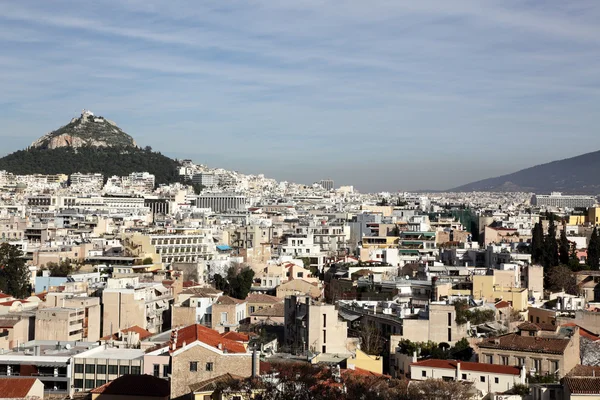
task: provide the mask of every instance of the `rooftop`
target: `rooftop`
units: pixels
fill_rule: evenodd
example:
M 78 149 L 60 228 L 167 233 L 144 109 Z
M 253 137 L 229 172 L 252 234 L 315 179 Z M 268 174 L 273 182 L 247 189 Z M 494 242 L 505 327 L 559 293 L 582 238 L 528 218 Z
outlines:
M 131 396 L 155 397 L 162 398 L 170 396 L 170 383 L 166 380 L 149 375 L 124 375 L 99 387 L 90 391 L 90 393 L 95 394 Z
M 37 380 L 37 378 L 12 378 L 8 377 L 6 378 L 0 378 L 0 396 L 7 399 L 14 398 L 25 398 Z
M 412 363 L 411 366 L 427 367 L 456 370 L 459 363 L 461 371 L 470 371 L 486 373 L 490 373 L 510 375 L 520 375 L 521 371 L 520 368 L 513 366 L 500 365 L 474 362 L 466 362 L 453 360 L 431 359 L 420 361 L 421 362 Z
M 597 395 L 600 391 L 600 377 L 565 377 L 563 380 L 563 385 L 568 388 L 571 394 L 592 394 Z
M 171 336 L 170 346 L 171 350 L 174 343 L 177 350 L 185 344 L 188 344 L 199 341 L 222 351 L 230 353 L 245 353 L 247 352 L 243 344 L 233 340 L 223 337 L 216 331 L 199 324 L 198 324 L 185 327 L 173 332 Z M 177 333 L 176 341 L 173 333 Z
M 510 333 L 505 335 L 493 338 L 488 338 L 477 344 L 481 348 L 485 348 L 505 350 L 519 351 L 539 353 L 558 354 L 562 354 L 571 340 L 568 338 L 550 338 L 534 336 L 524 336 L 514 333 Z

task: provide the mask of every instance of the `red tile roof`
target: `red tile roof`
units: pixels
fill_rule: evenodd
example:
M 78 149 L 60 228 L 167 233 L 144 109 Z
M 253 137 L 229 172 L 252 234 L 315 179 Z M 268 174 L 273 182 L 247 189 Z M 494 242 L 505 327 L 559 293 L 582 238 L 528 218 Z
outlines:
M 509 307 L 511 305 L 506 301 L 499 301 L 499 302 L 495 304 L 495 308 L 497 308 L 497 309 Z
M 3 398 L 22 398 L 26 397 L 34 384 L 38 380 L 35 378 L 0 378 L 0 395 Z
M 170 383 L 166 380 L 149 375 L 124 375 L 116 379 L 90 391 L 90 393 L 95 394 L 131 396 L 158 397 L 162 398 L 170 396 Z
M 420 362 L 412 363 L 411 366 L 415 366 L 436 368 L 457 370 L 457 364 L 460 363 L 461 370 L 466 371 L 470 371 L 490 373 L 510 375 L 520 375 L 521 371 L 518 367 L 483 363 L 468 362 L 452 360 L 432 359 L 428 359 Z
M 568 372 L 567 376 L 578 376 L 580 377 L 585 376 L 600 377 L 600 366 L 593 366 L 583 365 L 577 364 L 572 370 Z
M 523 322 L 516 327 L 519 329 L 525 331 L 556 331 L 557 327 L 555 325 L 548 323 L 539 323 L 527 322 Z
M 178 349 L 182 347 L 184 343 L 189 344 L 198 341 L 202 342 L 219 350 L 219 345 L 221 345 L 222 350 L 231 353 L 245 353 L 247 352 L 245 348 L 242 344 L 230 339 L 223 337 L 216 331 L 199 324 L 196 324 L 176 330 L 177 334 L 176 348 Z M 171 351 L 173 350 L 174 336 L 173 332 L 171 336 L 170 347 Z
M 522 336 L 515 333 L 512 333 L 493 338 L 488 338 L 477 344 L 481 348 L 485 348 L 528 352 L 554 354 L 563 354 L 565 349 L 570 342 L 569 338 L 546 338 L 534 336 Z
M 600 340 L 600 336 L 596 335 L 589 331 L 581 327 L 579 327 L 579 332 L 581 336 L 593 341 L 597 341 Z M 560 326 L 565 327 L 574 327 L 579 326 L 575 323 L 569 323 L 563 324 Z
M 248 342 L 249 340 L 249 336 L 241 333 L 231 331 L 229 332 L 220 333 L 222 337 L 228 339 L 238 342 Z
M 349 375 L 358 376 L 377 377 L 390 379 L 392 377 L 391 376 L 378 373 L 370 371 L 357 367 L 353 368 L 355 369 L 346 369 L 341 371 L 341 373 L 343 377 L 347 377 Z
M 183 283 L 183 287 L 186 288 L 187 288 L 200 285 L 200 284 L 192 280 L 188 280 L 190 281 L 184 281 Z
M 244 300 L 240 300 L 226 295 L 223 295 L 218 298 L 215 304 L 232 305 L 237 304 L 241 304 L 245 302 Z
M 10 298 L 13 297 L 4 293 L 0 293 L 0 299 L 5 298 Z
M 563 380 L 563 385 L 567 387 L 571 394 L 600 394 L 600 377 L 565 377 Z
M 245 301 L 249 303 L 260 303 L 273 304 L 282 302 L 282 299 L 272 296 L 265 294 L 255 293 L 251 293 L 246 297 Z
M 133 326 L 128 328 L 126 328 L 121 330 L 120 332 L 124 333 L 133 332 L 139 334 L 139 340 L 143 340 L 153 335 L 147 330 L 136 325 Z M 115 333 L 112 335 L 105 336 L 100 339 L 104 340 L 118 340 L 118 333 Z

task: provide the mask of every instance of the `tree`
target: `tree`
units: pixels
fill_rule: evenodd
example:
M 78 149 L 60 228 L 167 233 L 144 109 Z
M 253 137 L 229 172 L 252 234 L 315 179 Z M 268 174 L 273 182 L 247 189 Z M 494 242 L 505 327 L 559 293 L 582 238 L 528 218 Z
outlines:
M 462 339 L 456 342 L 456 343 L 450 350 L 451 357 L 450 358 L 462 361 L 470 361 L 472 358 L 474 353 L 473 349 L 466 338 L 462 338 Z
M 587 253 L 587 265 L 589 265 L 592 270 L 598 270 L 600 267 L 600 239 L 598 235 L 597 227 L 594 227 L 591 236 L 588 246 Z
M 228 295 L 238 299 L 244 299 L 247 297 L 253 282 L 254 272 L 251 268 L 238 265 L 232 265 L 227 271 L 226 278 L 219 274 L 215 274 L 213 278 L 215 287 L 216 289 L 221 290 Z
M 566 227 L 564 224 L 561 232 L 559 244 L 559 259 L 561 265 L 569 265 L 571 247 L 566 235 Z
M 50 272 L 50 276 L 55 277 L 66 277 L 72 274 L 74 269 L 72 265 L 69 261 L 60 261 L 59 263 L 49 262 L 45 265 Z
M 0 291 L 16 298 L 24 298 L 31 294 L 29 282 L 29 271 L 25 264 L 23 257 L 23 253 L 15 246 L 3 242 L 0 246 Z
M 374 323 L 365 321 L 364 323 L 361 323 L 359 335 L 361 343 L 361 350 L 370 355 L 379 355 L 383 352 L 384 340 Z
M 547 214 L 549 221 L 548 233 L 544 240 L 543 247 L 543 265 L 546 270 L 552 267 L 559 265 L 558 242 L 557 244 L 556 233 L 557 233 L 556 229 L 555 220 L 553 214 Z
M 564 266 L 559 266 L 550 269 L 546 274 L 546 289 L 553 291 L 560 291 L 564 290 L 567 294 L 578 295 L 578 289 L 575 278 L 572 271 L 568 267 Z
M 192 188 L 193 188 L 195 194 L 198 195 L 200 194 L 205 187 L 204 185 L 197 183 L 196 184 L 192 184 Z
M 543 229 L 541 222 L 537 222 L 534 226 L 532 233 L 531 251 L 532 257 L 532 261 L 535 263 L 543 263 L 543 244 L 544 240 Z
M 152 257 L 147 257 L 143 259 L 142 262 L 143 265 L 149 265 L 153 264 L 153 260 Z
M 408 398 L 415 400 L 467 400 L 473 398 L 472 387 L 472 383 L 468 383 L 463 381 L 445 381 L 441 379 L 426 379 L 428 380 L 412 382 L 408 387 Z

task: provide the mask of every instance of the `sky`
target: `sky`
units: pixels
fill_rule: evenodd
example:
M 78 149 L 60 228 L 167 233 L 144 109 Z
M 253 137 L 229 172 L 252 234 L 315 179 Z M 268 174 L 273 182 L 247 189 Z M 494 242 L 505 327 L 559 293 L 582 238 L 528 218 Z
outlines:
M 65 124 L 85 108 L 116 122 L 142 146 L 148 145 L 171 157 L 188 158 L 207 165 L 307 184 L 330 177 L 338 185 L 353 185 L 363 192 L 450 188 L 472 181 L 508 173 L 527 167 L 600 149 L 599 119 L 600 85 L 600 3 L 596 0 L 495 1 L 311 0 L 178 1 L 132 0 L 82 2 L 54 0 L 0 0 L 0 154 L 6 154 L 28 145 L 38 137 Z

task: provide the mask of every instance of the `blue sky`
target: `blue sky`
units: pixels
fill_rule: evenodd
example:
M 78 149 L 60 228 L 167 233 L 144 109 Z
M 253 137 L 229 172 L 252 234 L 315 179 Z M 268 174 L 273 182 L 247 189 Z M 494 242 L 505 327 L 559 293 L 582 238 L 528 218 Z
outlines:
M 248 173 L 263 173 L 276 179 L 310 183 L 323 178 L 334 178 L 337 184 L 355 184 L 361 191 L 443 189 L 550 161 L 600 149 L 598 126 L 600 90 L 600 1 L 587 1 L 345 1 L 296 0 L 292 1 L 179 1 L 129 0 L 84 2 L 78 1 L 2 1 L 0 8 L 0 153 L 7 153 L 26 146 L 41 135 L 64 124 L 86 108 L 115 121 L 141 145 L 149 145 L 168 155 Z

